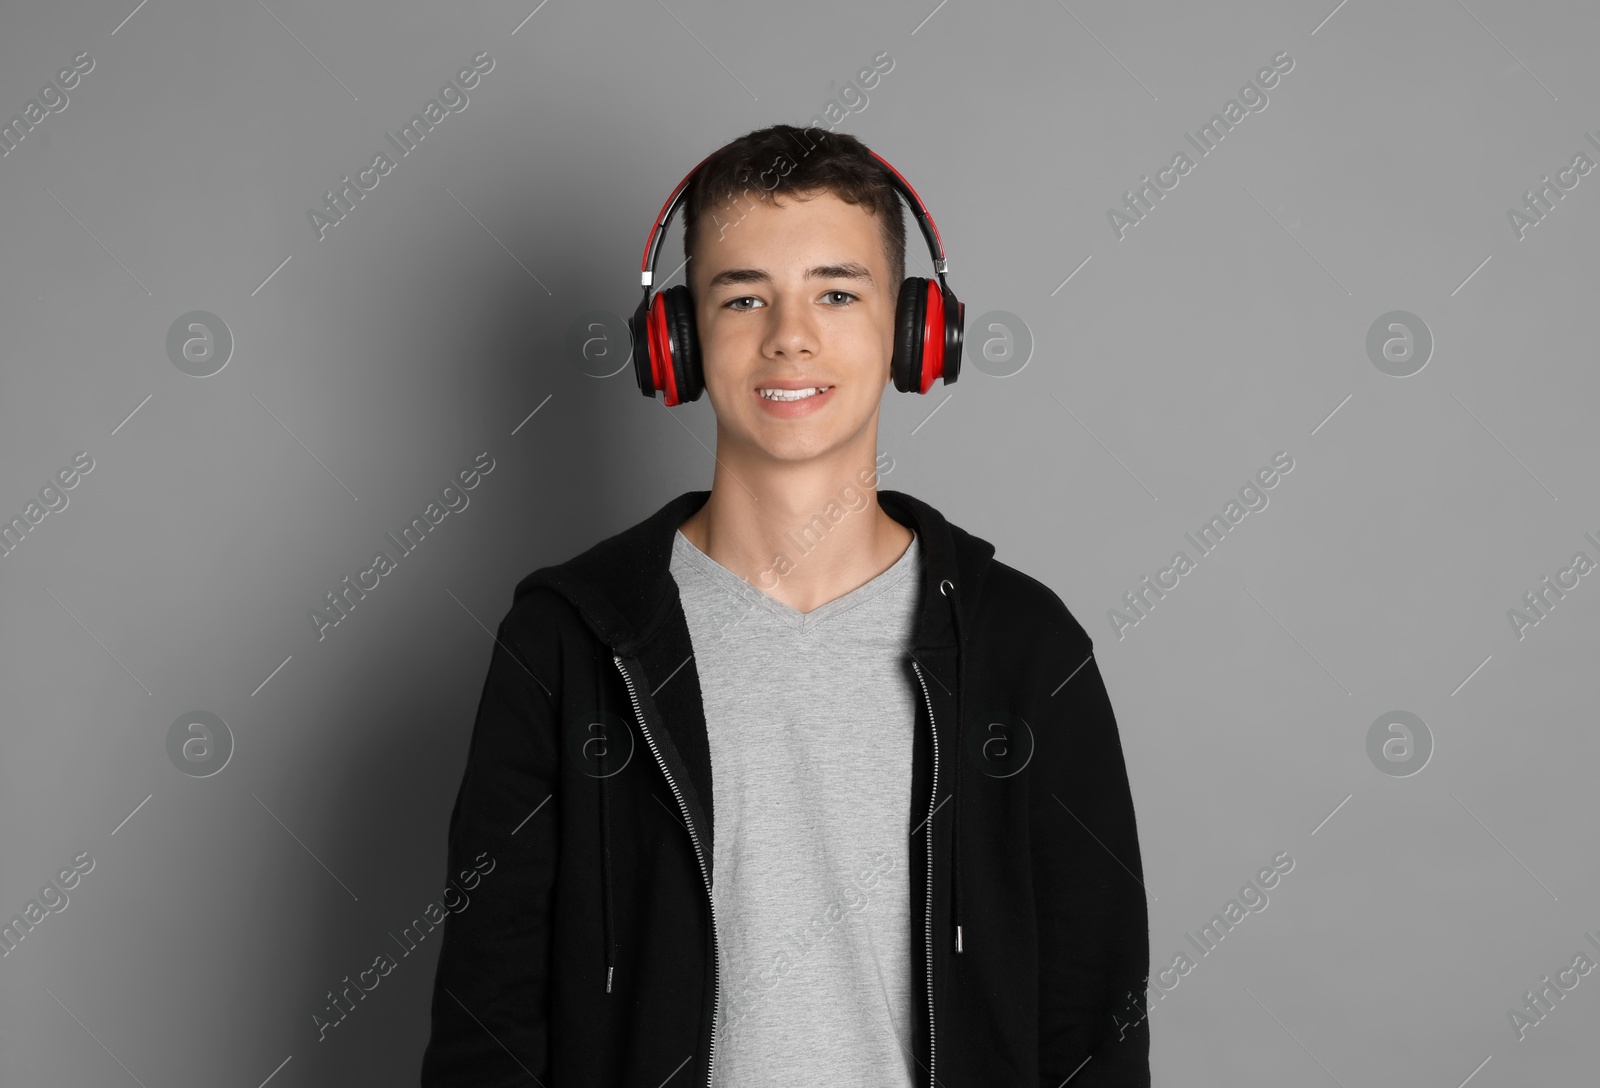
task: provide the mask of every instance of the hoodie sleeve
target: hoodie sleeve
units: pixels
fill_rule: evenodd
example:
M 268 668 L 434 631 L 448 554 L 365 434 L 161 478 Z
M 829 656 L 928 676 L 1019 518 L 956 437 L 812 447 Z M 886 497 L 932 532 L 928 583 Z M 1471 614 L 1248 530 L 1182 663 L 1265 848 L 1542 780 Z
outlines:
M 545 685 L 554 683 L 555 664 L 519 650 L 509 614 L 498 630 L 469 745 L 466 765 L 449 824 L 447 878 L 463 886 L 470 903 L 446 917 L 431 1001 L 431 1033 L 421 1065 L 421 1088 L 507 1088 L 549 1083 L 548 1006 L 553 888 L 557 862 L 557 725 L 554 701 Z M 474 870 L 481 879 L 467 885 Z
M 1055 1088 L 1071 1077 L 1071 1088 L 1147 1088 L 1151 1083 L 1146 995 L 1149 966 L 1148 914 L 1134 809 L 1117 724 L 1089 637 L 1084 632 L 1056 673 L 1071 678 L 1045 701 L 1034 759 L 1039 762 L 1033 805 L 1033 852 L 1035 903 L 1040 953 L 1039 1035 L 1041 1084 Z

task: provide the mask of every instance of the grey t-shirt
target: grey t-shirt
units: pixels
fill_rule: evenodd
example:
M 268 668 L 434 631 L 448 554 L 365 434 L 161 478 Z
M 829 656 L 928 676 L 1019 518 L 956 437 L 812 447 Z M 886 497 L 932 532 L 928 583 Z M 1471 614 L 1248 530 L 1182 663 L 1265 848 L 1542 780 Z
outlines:
M 886 572 L 806 614 L 770 597 L 700 551 L 679 531 L 670 564 L 684 606 L 702 692 L 712 763 L 714 824 L 713 899 L 718 939 L 720 992 L 713 1088 L 771 1088 L 822 1085 L 914 1088 L 909 900 L 910 795 L 915 703 L 903 666 L 913 633 L 921 578 L 918 539 Z

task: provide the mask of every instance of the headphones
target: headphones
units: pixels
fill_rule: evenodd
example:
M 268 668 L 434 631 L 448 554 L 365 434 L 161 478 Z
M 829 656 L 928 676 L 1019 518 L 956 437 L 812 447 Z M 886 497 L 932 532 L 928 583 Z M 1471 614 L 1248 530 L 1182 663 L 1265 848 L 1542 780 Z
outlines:
M 891 185 L 908 202 L 931 252 L 937 281 L 922 277 L 905 277 L 897 295 L 894 350 L 890 369 L 897 390 L 926 394 L 937 377 L 947 385 L 956 381 L 960 372 L 965 308 L 945 283 L 947 264 L 939 232 L 921 199 L 903 176 L 876 152 L 869 152 L 886 168 Z M 664 392 L 666 407 L 699 399 L 705 386 L 693 304 L 688 287 L 681 284 L 651 295 L 655 264 L 668 223 L 685 196 L 690 182 L 705 163 L 705 158 L 682 179 L 661 209 L 647 242 L 640 266 L 644 297 L 629 322 L 634 368 L 642 395 L 653 398 L 657 390 Z

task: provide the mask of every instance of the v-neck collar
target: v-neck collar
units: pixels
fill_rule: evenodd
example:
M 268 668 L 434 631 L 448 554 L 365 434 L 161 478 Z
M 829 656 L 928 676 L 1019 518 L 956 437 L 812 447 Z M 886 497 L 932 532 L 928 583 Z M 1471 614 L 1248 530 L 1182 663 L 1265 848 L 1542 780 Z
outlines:
M 913 529 L 911 542 L 894 564 L 862 585 L 807 612 L 802 612 L 764 592 L 703 552 L 679 530 L 674 533 L 673 552 L 699 574 L 709 579 L 712 583 L 757 607 L 761 607 L 799 634 L 808 635 L 833 617 L 867 602 L 897 585 L 902 579 L 914 573 L 920 544 L 920 537 Z

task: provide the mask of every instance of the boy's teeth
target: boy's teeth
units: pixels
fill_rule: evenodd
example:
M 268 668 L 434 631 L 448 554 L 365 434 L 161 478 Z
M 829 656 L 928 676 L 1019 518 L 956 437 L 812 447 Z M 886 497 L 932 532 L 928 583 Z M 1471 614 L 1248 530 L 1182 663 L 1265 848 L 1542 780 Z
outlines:
M 830 387 L 813 387 L 808 389 L 796 390 L 760 390 L 761 394 L 768 399 L 789 400 L 803 399 L 809 396 L 814 395 Z

